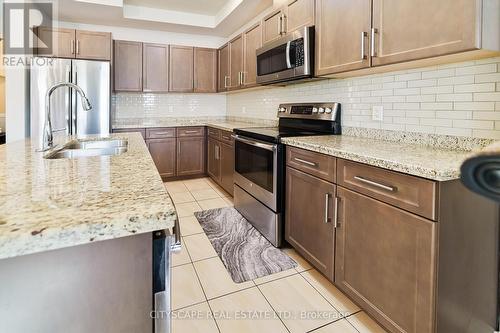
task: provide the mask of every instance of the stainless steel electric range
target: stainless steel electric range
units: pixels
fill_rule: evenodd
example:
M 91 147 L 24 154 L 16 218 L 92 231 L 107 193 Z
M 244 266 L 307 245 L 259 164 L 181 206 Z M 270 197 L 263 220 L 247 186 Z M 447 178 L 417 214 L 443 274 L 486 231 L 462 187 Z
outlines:
M 284 231 L 285 157 L 285 148 L 280 139 L 286 137 L 341 134 L 341 106 L 337 103 L 301 103 L 299 104 L 281 104 L 278 109 L 279 127 L 250 128 L 234 130 L 235 146 L 234 203 L 235 208 L 275 246 L 282 246 Z

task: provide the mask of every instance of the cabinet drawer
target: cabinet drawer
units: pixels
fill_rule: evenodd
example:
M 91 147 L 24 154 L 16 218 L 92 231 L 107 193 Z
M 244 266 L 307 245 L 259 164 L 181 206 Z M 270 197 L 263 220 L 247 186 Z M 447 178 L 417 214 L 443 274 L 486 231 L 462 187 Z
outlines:
M 205 127 L 183 127 L 181 128 L 177 128 L 177 137 L 195 137 L 204 136 L 205 133 L 204 128 Z
M 221 142 L 225 143 L 232 146 L 234 143 L 234 141 L 232 137 L 232 132 L 224 131 L 220 131 L 220 138 Z
M 331 182 L 335 182 L 336 176 L 336 167 L 335 158 L 330 156 L 302 149 L 287 147 L 287 151 L 286 155 L 287 165 L 294 168 L 328 181 Z
M 173 138 L 176 136 L 175 133 L 175 128 L 153 128 L 149 129 L 146 129 L 146 139 L 165 138 Z
M 208 127 L 208 136 L 215 139 L 220 140 L 221 132 L 220 130 L 214 128 Z
M 337 176 L 338 184 L 345 187 L 403 209 L 428 218 L 434 220 L 436 219 L 436 211 L 435 207 L 436 193 L 436 186 L 435 182 L 409 175 L 404 174 L 345 160 L 339 159 L 337 163 Z

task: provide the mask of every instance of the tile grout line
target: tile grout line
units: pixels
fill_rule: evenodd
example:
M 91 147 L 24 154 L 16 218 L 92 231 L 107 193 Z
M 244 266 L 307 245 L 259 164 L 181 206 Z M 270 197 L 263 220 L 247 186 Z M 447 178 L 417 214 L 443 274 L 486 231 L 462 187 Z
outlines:
M 259 285 L 256 286 L 260 293 L 264 298 L 271 308 L 280 321 L 287 331 L 287 332 L 291 333 L 290 329 L 288 328 L 282 319 L 278 314 L 270 302 L 259 287 Z

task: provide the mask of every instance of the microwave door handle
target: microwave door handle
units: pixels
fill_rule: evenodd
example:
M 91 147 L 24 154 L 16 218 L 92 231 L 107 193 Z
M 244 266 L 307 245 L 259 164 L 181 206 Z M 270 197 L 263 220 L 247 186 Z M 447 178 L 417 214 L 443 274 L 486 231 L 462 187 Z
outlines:
M 292 41 L 288 41 L 286 47 L 286 60 L 287 68 L 290 69 L 292 68 L 290 56 L 291 42 Z

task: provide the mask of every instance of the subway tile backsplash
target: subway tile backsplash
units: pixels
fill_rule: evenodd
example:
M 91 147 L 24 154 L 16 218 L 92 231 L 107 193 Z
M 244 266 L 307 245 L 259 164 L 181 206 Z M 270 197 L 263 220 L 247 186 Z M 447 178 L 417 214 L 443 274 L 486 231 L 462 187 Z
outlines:
M 336 101 L 342 103 L 342 122 L 344 126 L 461 136 L 483 138 L 500 139 L 500 57 L 474 61 L 437 66 L 345 79 L 332 79 L 294 85 L 231 93 L 227 95 L 227 115 L 271 119 L 275 119 L 278 103 Z M 373 106 L 384 106 L 383 120 L 373 120 L 372 113 Z

